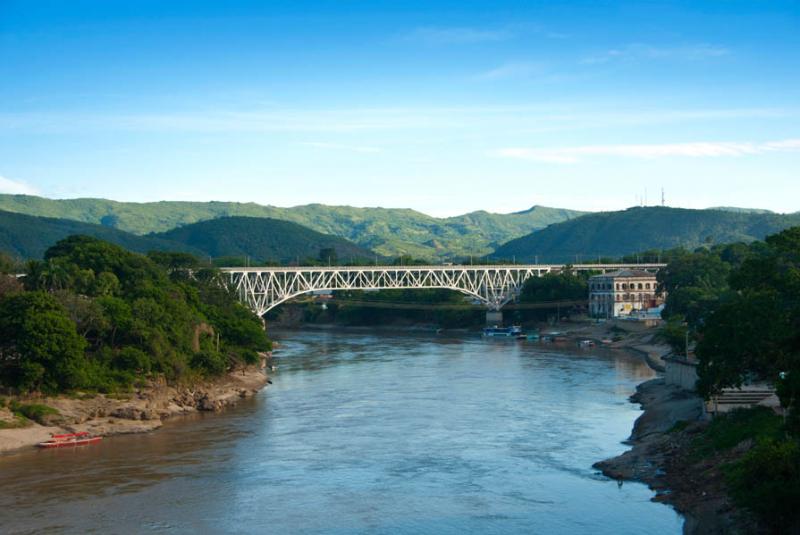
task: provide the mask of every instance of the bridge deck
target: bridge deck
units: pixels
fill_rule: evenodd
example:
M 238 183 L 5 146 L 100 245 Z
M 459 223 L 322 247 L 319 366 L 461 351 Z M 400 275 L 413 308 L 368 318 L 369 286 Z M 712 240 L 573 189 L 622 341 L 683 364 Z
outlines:
M 659 270 L 667 265 L 662 263 L 640 263 L 638 264 L 503 264 L 449 265 L 445 264 L 425 265 L 372 265 L 350 266 L 279 266 L 247 267 L 221 267 L 221 271 L 231 273 L 284 272 L 324 272 L 347 271 L 390 271 L 407 270 L 440 271 L 481 271 L 489 269 L 546 271 L 560 271 L 567 267 L 574 271 L 610 271 L 622 269 Z
M 229 275 L 231 284 L 236 288 L 242 301 L 249 305 L 257 314 L 262 315 L 282 302 L 306 293 L 323 290 L 367 290 L 444 288 L 459 291 L 475 298 L 492 310 L 498 310 L 517 296 L 526 279 L 546 274 L 562 272 L 566 269 L 580 272 L 591 271 L 607 272 L 622 269 L 659 270 L 664 264 L 527 264 L 493 265 L 353 266 L 295 266 L 222 268 L 223 272 Z

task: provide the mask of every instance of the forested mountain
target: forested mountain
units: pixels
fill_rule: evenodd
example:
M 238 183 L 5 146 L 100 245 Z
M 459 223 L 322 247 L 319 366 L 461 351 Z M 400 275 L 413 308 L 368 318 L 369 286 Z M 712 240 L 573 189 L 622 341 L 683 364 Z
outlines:
M 147 235 L 151 238 L 174 243 L 180 243 L 186 249 L 201 250 L 208 257 L 249 257 L 254 262 L 269 261 L 287 263 L 312 259 L 318 259 L 323 249 L 333 249 L 338 260 L 343 262 L 352 260 L 373 261 L 375 253 L 340 237 L 323 234 L 294 223 L 267 218 L 247 217 L 225 217 L 187 225 L 164 233 Z
M 129 250 L 143 253 L 151 250 L 180 251 L 203 255 L 203 251 L 181 244 L 154 237 L 135 235 L 112 228 L 75 221 L 45 217 L 39 217 L 0 211 L 0 250 L 20 259 L 41 259 L 46 250 L 58 241 L 72 235 L 81 234 L 101 239 L 121 246 Z
M 146 252 L 154 250 L 187 252 L 203 258 L 230 256 L 248 257 L 251 263 L 272 262 L 293 262 L 297 260 L 317 259 L 322 249 L 333 249 L 339 260 L 344 261 L 354 258 L 374 260 L 374 253 L 339 237 L 322 234 L 293 223 L 265 218 L 245 218 L 239 217 L 223 218 L 182 227 L 166 233 L 141 236 L 102 226 L 55 218 L 39 217 L 0 211 L 0 250 L 20 259 L 40 259 L 46 250 L 58 241 L 72 235 L 80 234 L 102 239 L 136 252 Z
M 100 199 L 55 200 L 32 196 L 0 194 L 0 210 L 39 216 L 55 217 L 103 225 L 137 234 L 168 231 L 177 227 L 201 221 L 230 216 L 266 217 L 294 222 L 320 232 L 343 237 L 386 256 L 409 255 L 426 258 L 446 257 L 456 255 L 480 255 L 489 253 L 500 244 L 551 224 L 582 215 L 577 211 L 537 206 L 525 211 L 508 214 L 495 214 L 479 211 L 448 218 L 437 218 L 408 209 L 362 208 L 315 204 L 286 208 L 246 203 L 216 202 L 180 202 L 126 203 Z
M 615 257 L 647 250 L 681 247 L 692 249 L 703 245 L 736 242 L 750 242 L 792 226 L 800 224 L 800 214 L 786 214 L 739 212 L 724 210 L 696 210 L 662 207 L 639 207 L 621 211 L 590 214 L 565 222 L 554 224 L 542 230 L 511 241 L 498 248 L 491 256 L 495 258 L 514 258 L 518 261 L 534 261 L 537 256 L 540 262 L 574 262 L 576 258 L 586 260 L 600 256 Z

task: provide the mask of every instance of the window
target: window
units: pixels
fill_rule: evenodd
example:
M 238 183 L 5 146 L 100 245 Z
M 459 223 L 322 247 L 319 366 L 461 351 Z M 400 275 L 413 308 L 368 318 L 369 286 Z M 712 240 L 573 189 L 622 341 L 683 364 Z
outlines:
M 643 289 L 643 285 L 642 283 L 638 283 L 638 289 L 641 290 Z
M 646 283 L 645 286 L 646 289 L 650 289 L 650 283 Z

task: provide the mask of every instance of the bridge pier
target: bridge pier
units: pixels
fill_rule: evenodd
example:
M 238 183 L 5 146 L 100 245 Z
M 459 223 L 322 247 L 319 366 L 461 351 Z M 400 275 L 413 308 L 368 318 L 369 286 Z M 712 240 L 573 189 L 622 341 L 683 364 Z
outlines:
M 501 310 L 488 310 L 486 313 L 486 324 L 491 326 L 492 325 L 497 325 L 502 326 L 503 322 L 503 314 Z

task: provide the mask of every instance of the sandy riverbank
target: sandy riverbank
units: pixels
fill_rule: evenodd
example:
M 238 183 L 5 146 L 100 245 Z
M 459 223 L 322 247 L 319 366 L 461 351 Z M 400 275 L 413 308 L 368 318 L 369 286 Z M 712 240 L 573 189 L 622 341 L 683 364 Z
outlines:
M 162 426 L 165 419 L 179 415 L 202 411 L 217 411 L 257 392 L 268 384 L 268 376 L 261 366 L 254 366 L 242 371 L 232 372 L 217 380 L 199 383 L 188 386 L 169 386 L 162 382 L 153 384 L 127 395 L 110 397 L 101 394 L 83 399 L 68 396 L 40 397 L 20 400 L 21 402 L 43 404 L 58 410 L 59 414 L 45 418 L 44 425 L 33 423 L 28 427 L 13 429 L 0 429 L 0 453 L 32 446 L 49 438 L 51 433 L 87 431 L 95 435 L 105 436 L 152 431 Z

